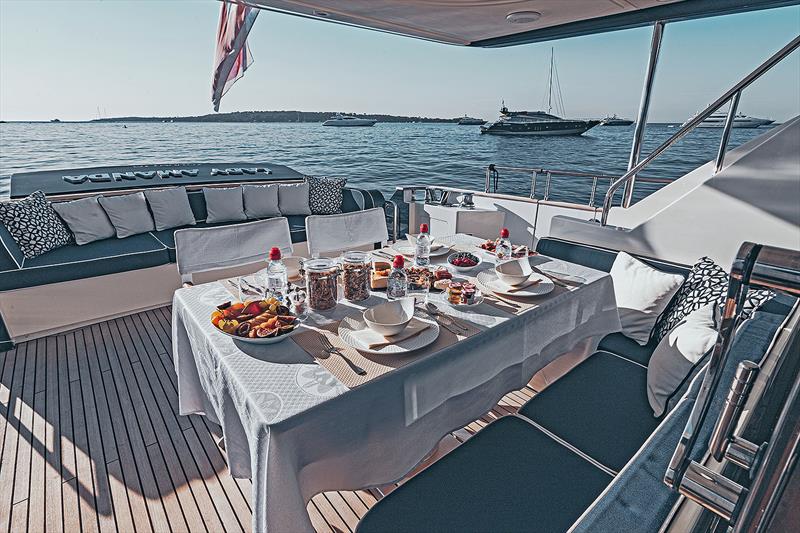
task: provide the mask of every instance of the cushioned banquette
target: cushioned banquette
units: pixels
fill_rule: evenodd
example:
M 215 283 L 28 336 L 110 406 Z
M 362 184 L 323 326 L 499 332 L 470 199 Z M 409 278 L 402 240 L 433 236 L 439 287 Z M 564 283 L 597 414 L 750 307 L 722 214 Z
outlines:
M 0 240 L 3 245 L 0 249 L 0 291 L 36 286 L 134 270 L 175 262 L 175 250 L 174 233 L 178 228 L 150 232 L 120 239 L 114 238 L 106 239 L 79 246 L 74 243 L 31 259 L 25 259 L 5 227 L 0 223 Z M 345 188 L 342 211 L 349 212 L 383 206 L 385 201 L 382 192 L 351 188 Z M 205 201 L 202 191 L 189 191 L 189 200 L 198 225 L 188 227 L 205 227 L 232 223 L 206 224 L 207 215 Z M 288 215 L 293 242 L 305 242 L 305 215 Z
M 0 223 L 0 299 L 4 291 L 25 290 L 59 283 L 117 274 L 155 267 L 163 268 L 175 262 L 175 249 L 174 232 L 181 227 L 139 234 L 120 239 L 109 238 L 82 245 L 73 243 L 31 259 L 25 258 L 4 225 Z M 350 212 L 384 206 L 385 200 L 380 191 L 351 188 L 344 188 L 343 193 L 342 211 Z M 189 201 L 197 223 L 194 227 L 204 227 L 237 223 L 227 222 L 212 224 L 205 222 L 207 215 L 205 199 L 201 189 L 188 192 Z M 305 215 L 288 215 L 288 219 L 293 243 L 305 242 Z M 16 330 L 0 316 L 0 349 L 6 349 L 11 346 L 11 336 L 18 336 Z M 103 297 L 97 294 L 90 295 L 84 293 L 87 300 Z M 124 305 L 117 305 L 114 312 L 124 311 Z M 62 323 L 66 325 L 73 323 L 65 318 Z M 100 314 L 92 318 L 101 318 L 105 315 Z
M 575 531 L 598 532 L 612 531 L 641 532 L 657 531 L 678 497 L 661 482 L 668 463 L 695 400 L 704 371 L 688 383 L 677 406 L 659 418 L 654 418 L 646 394 L 647 363 L 654 346 L 643 347 L 616 334 L 604 338 L 598 351 L 525 404 L 517 414 L 501 418 L 388 495 L 369 511 L 357 528 L 357 532 L 450 531 L 518 531 L 561 532 L 573 527 Z M 739 361 L 762 357 L 795 300 L 781 295 L 763 306 L 738 330 L 721 381 L 728 384 Z M 540 253 L 607 271 L 611 268 L 616 252 L 552 239 L 542 239 L 536 248 Z M 685 273 L 685 267 L 641 258 L 659 270 Z M 712 421 L 719 413 L 727 388 L 721 387 L 713 401 L 710 416 Z M 704 427 L 698 443 L 707 443 L 711 427 Z

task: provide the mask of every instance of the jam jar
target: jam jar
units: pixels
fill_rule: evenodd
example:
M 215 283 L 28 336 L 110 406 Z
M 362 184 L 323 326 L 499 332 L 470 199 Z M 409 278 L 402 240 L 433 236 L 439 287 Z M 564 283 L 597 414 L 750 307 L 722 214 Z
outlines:
M 339 269 L 335 261 L 325 258 L 306 260 L 304 265 L 306 280 L 307 303 L 310 308 L 316 310 L 328 310 L 335 307 L 338 299 L 338 289 L 337 285 Z
M 367 299 L 370 295 L 370 276 L 371 262 L 369 253 L 358 251 L 349 251 L 342 255 L 341 262 L 343 293 L 344 299 L 355 302 Z

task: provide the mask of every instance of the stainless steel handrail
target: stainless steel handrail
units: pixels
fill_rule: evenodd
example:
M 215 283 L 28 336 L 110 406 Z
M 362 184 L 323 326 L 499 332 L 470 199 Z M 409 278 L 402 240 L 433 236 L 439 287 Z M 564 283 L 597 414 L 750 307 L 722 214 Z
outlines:
M 760 65 L 713 102 L 703 111 L 696 115 L 682 126 L 678 131 L 630 170 L 611 185 L 605 196 L 601 218 L 601 225 L 606 226 L 615 191 L 630 180 L 653 160 L 696 127 L 700 123 L 756 80 L 800 46 L 800 36 L 798 36 Z
M 599 173 L 565 170 L 525 167 L 500 166 L 492 164 L 485 168 L 486 175 L 484 192 L 490 194 L 497 191 L 496 187 L 492 190 L 492 181 L 499 177 L 498 171 L 509 172 L 527 173 L 531 174 L 530 198 L 535 199 L 537 188 L 538 178 L 541 174 L 545 175 L 545 186 L 543 200 L 548 200 L 552 189 L 552 176 L 558 176 L 584 179 L 592 181 L 588 206 L 594 206 L 599 180 L 607 180 L 611 183 L 618 178 L 616 176 Z M 673 182 L 670 178 L 638 177 L 639 182 L 648 183 L 667 184 Z
M 674 490 L 680 490 L 683 478 L 692 462 L 691 453 L 696 443 L 700 429 L 706 420 L 728 356 L 728 351 L 739 323 L 742 308 L 749 289 L 754 288 L 766 288 L 784 292 L 800 297 L 800 254 L 796 251 L 746 242 L 740 247 L 731 269 L 723 314 L 720 322 L 718 339 L 713 349 L 707 370 L 688 420 L 664 476 L 664 483 Z

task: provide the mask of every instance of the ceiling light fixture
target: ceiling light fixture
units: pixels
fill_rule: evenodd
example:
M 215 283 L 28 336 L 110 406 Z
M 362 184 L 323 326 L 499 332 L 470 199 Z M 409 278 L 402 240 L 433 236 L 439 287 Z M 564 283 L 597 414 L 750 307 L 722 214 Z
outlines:
M 518 11 L 510 13 L 506 16 L 506 21 L 511 24 L 525 24 L 534 22 L 540 19 L 542 15 L 536 11 Z

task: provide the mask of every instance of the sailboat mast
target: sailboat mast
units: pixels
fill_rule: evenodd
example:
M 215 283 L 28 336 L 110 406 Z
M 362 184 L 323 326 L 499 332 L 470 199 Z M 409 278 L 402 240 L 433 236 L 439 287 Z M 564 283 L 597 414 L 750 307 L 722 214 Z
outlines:
M 548 98 L 548 113 L 550 113 L 552 109 L 552 92 L 553 70 L 554 53 L 554 49 L 555 48 L 551 47 L 551 56 L 549 77 Z

